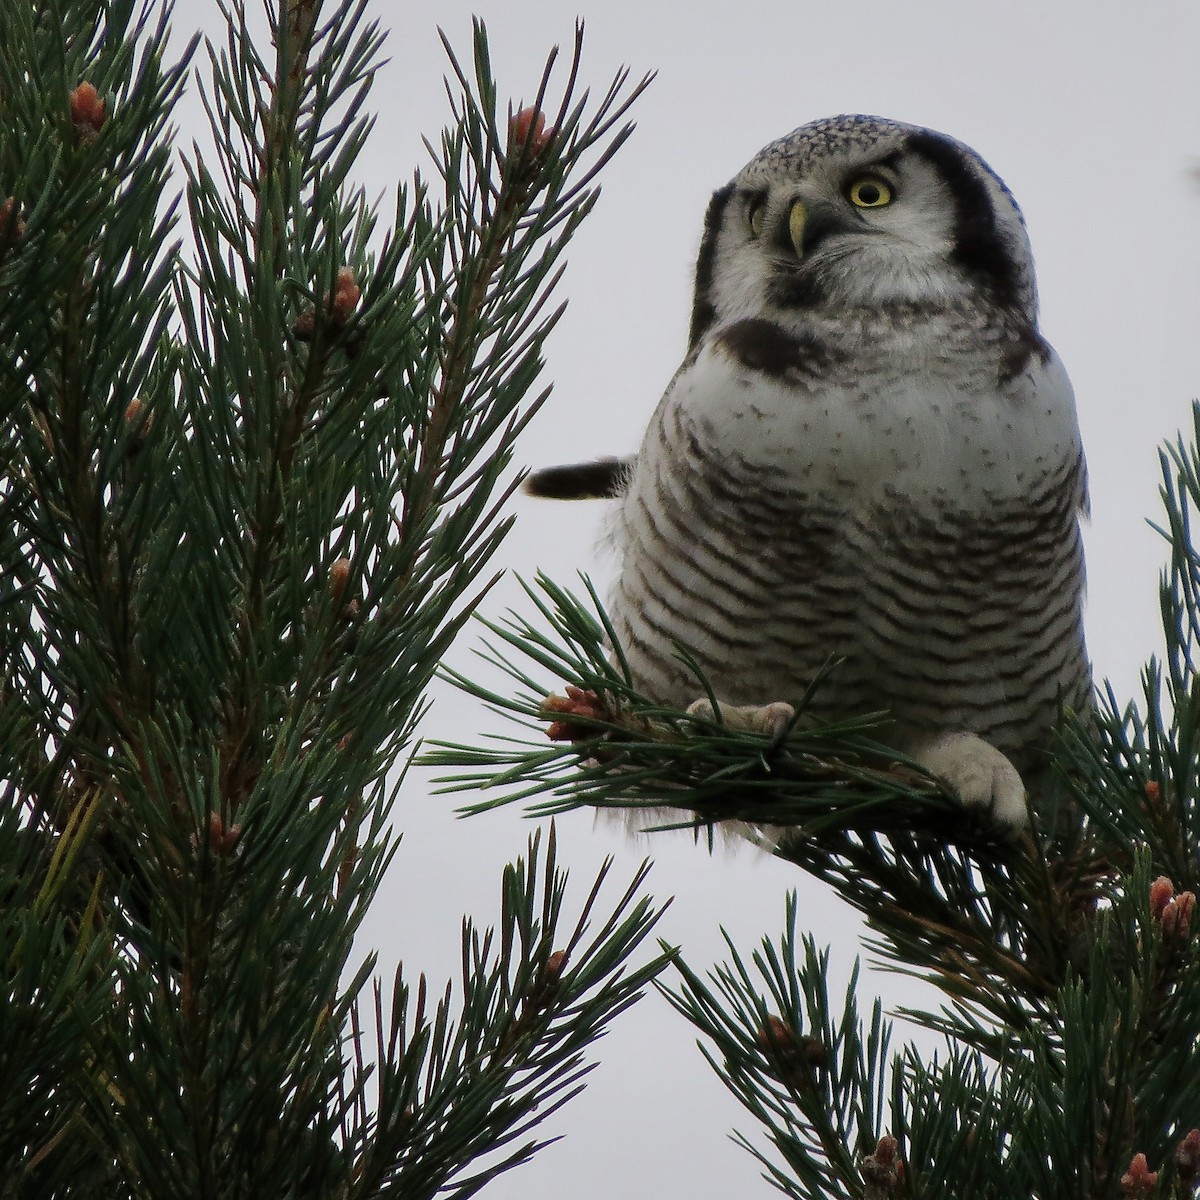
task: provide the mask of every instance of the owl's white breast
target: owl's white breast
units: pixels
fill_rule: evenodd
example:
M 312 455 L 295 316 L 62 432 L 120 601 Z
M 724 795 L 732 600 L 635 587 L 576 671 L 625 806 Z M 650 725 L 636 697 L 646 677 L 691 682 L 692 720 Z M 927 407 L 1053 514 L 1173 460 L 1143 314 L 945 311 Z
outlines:
M 663 702 L 684 706 L 698 695 L 695 675 L 675 655 L 674 644 L 684 647 L 719 695 L 735 703 L 794 702 L 830 659 L 841 659 L 835 681 L 820 693 L 820 712 L 829 715 L 887 710 L 913 728 L 971 729 L 1014 755 L 1051 724 L 1060 692 L 1075 701 L 1086 692 L 1088 673 L 1080 623 L 1083 577 L 1078 522 L 1086 487 L 1072 391 L 1059 359 L 1038 341 L 1008 376 L 1012 339 L 977 339 L 978 354 L 958 348 L 942 353 L 940 340 L 901 335 L 852 359 L 825 338 L 783 337 L 772 323 L 749 321 L 711 335 L 682 368 L 655 413 L 631 477 L 616 528 L 623 564 L 610 611 L 636 685 Z
M 670 452 L 657 427 L 673 415 L 702 430 L 710 450 L 772 473 L 781 472 L 808 494 L 858 495 L 868 503 L 886 490 L 965 508 L 1020 499 L 1040 480 L 1081 455 L 1073 391 L 1060 359 L 1052 350 L 1030 355 L 1022 370 L 1011 379 L 999 380 L 995 354 L 983 354 L 975 370 L 959 354 L 939 360 L 937 331 L 924 330 L 920 337 L 902 334 L 875 353 L 859 358 L 853 374 L 834 365 L 810 378 L 775 376 L 745 365 L 716 338 L 709 338 L 675 379 L 642 449 L 647 458 Z

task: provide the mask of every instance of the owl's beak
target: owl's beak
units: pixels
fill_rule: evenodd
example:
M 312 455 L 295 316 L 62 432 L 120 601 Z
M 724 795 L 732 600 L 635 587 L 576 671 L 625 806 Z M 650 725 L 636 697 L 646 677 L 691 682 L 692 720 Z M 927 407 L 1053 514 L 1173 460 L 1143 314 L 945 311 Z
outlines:
M 834 235 L 850 232 L 852 227 L 837 209 L 825 203 L 808 203 L 798 199 L 793 202 L 789 215 L 788 231 L 795 254 L 802 259 L 808 256 L 825 240 Z

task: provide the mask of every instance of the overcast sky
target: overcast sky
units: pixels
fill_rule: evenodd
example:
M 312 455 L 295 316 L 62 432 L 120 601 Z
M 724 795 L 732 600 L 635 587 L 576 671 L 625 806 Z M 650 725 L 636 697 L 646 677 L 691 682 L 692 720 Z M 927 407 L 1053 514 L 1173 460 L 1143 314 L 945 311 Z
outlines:
M 1200 392 L 1200 196 L 1192 173 L 1200 154 L 1200 7 L 1183 0 L 1153 0 L 1137 7 L 1112 1 L 969 3 L 964 0 L 858 0 L 854 3 L 597 1 L 578 10 L 588 23 L 583 79 L 601 93 L 620 64 L 659 76 L 635 110 L 639 129 L 604 176 L 604 196 L 574 243 L 563 288 L 570 307 L 547 352 L 555 393 L 525 439 L 521 457 L 532 466 L 631 452 L 684 350 L 694 258 L 707 198 L 766 143 L 817 117 L 866 111 L 939 129 L 972 145 L 1008 183 L 1026 215 L 1038 268 L 1044 333 L 1059 351 L 1074 381 L 1090 470 L 1093 517 L 1086 535 L 1090 586 L 1087 628 L 1097 676 L 1111 678 L 1119 696 L 1134 695 L 1141 663 L 1160 646 L 1156 588 L 1164 548 L 1145 520 L 1158 515 L 1158 445 L 1190 419 L 1190 400 Z M 758 1135 L 696 1052 L 688 1026 L 651 995 L 603 1039 L 589 1090 L 539 1132 L 567 1138 L 485 1192 L 492 1199 L 659 1197 L 773 1196 L 750 1157 L 726 1139 L 731 1126 Z M 650 882 L 655 895 L 677 897 L 661 929 L 698 968 L 719 958 L 721 924 L 746 949 L 782 928 L 785 894 L 795 888 L 818 943 L 832 943 L 837 980 L 843 980 L 859 947 L 860 921 L 829 893 L 793 868 L 751 853 L 711 858 L 680 835 L 639 845 L 594 826 L 583 812 L 559 820 L 560 849 L 581 898 L 604 854 L 615 854 L 623 881 L 647 852 L 657 860 Z M 531 97 L 549 46 L 570 43 L 575 11 L 560 0 L 415 0 L 391 5 L 379 0 L 374 11 L 391 29 L 388 65 L 370 104 L 381 117 L 360 177 L 370 194 L 386 194 L 424 158 L 420 134 L 435 136 L 447 117 L 438 24 L 469 59 L 471 11 L 488 21 L 501 96 Z M 531 826 L 516 810 L 460 821 L 414 772 L 397 814 L 406 836 L 361 939 L 378 948 L 385 978 L 397 959 L 437 980 L 457 969 L 459 918 L 495 919 L 502 866 L 522 850 Z M 604 504 L 558 506 L 518 499 L 517 524 L 501 554 L 501 565 L 528 576 L 540 568 L 569 585 L 580 568 L 604 585 L 612 566 L 597 550 Z M 481 706 L 441 689 L 424 734 L 462 738 L 494 726 Z M 892 1004 L 913 1001 L 916 991 L 893 977 L 871 973 L 864 983 L 864 1007 L 876 993 Z M 486 604 L 492 616 L 522 602 L 515 587 L 501 587 Z M 206 0 L 186 0 L 177 6 L 177 28 L 209 9 Z M 473 630 L 451 657 L 469 669 Z

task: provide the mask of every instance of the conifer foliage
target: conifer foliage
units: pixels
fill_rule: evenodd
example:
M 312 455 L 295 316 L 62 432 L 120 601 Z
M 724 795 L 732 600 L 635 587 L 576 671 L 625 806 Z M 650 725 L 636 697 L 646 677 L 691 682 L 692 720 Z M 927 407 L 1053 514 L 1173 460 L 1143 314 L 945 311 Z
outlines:
M 772 739 L 657 706 L 635 692 L 601 601 L 588 586 L 580 599 L 544 577 L 527 589 L 533 613 L 491 623 L 491 660 L 513 680 L 508 692 L 457 681 L 528 729 L 478 746 L 442 745 L 430 758 L 444 769 L 444 788 L 466 794 L 469 812 L 519 800 L 541 815 L 595 805 L 647 811 L 642 825 L 691 827 L 703 847 L 718 822 L 737 821 L 768 850 L 829 884 L 865 917 L 875 958 L 889 969 L 929 981 L 941 994 L 941 1008 L 897 1014 L 945 1040 L 935 1058 L 896 1044 L 894 1022 L 879 1001 L 861 1013 L 857 978 L 840 998 L 831 995 L 828 956 L 800 926 L 793 898 L 782 934 L 749 953 L 730 943 L 728 962 L 705 974 L 682 961 L 668 999 L 698 1029 L 711 1066 L 763 1130 L 760 1138 L 737 1134 L 777 1190 L 797 1200 L 966 1200 L 1116 1200 L 1122 1196 L 1190 1200 L 1200 1186 L 1200 836 L 1200 557 L 1191 533 L 1200 513 L 1200 412 L 1196 406 L 1192 433 L 1163 452 L 1162 524 L 1171 559 L 1160 586 L 1166 655 L 1147 664 L 1141 700 L 1125 705 L 1103 688 L 1095 713 L 1063 714 L 1054 793 L 1038 795 L 1028 833 L 1008 842 L 946 794 L 940 783 L 871 738 L 873 718 L 834 726 L 805 720 Z
M 258 30 L 243 0 L 224 0 L 225 36 L 171 58 L 165 8 L 152 0 L 56 0 L 5 5 L 0 57 L 0 962 L 0 1196 L 61 1197 L 468 1196 L 543 1143 L 530 1132 L 581 1087 L 587 1045 L 663 965 L 640 949 L 657 915 L 637 878 L 610 898 L 600 879 L 572 903 L 550 837 L 537 836 L 504 876 L 496 928 L 464 924 L 461 981 L 445 992 L 401 971 L 386 991 L 351 961 L 353 936 L 397 847 L 388 822 L 398 773 L 437 662 L 488 584 L 488 563 L 507 527 L 499 512 L 513 442 L 534 409 L 562 251 L 595 199 L 594 176 L 630 132 L 625 114 L 642 87 L 621 74 L 597 101 L 575 95 L 580 48 L 533 86 L 531 105 L 514 116 L 493 79 L 481 25 L 466 67 L 450 55 L 451 124 L 432 151 L 436 176 L 399 189 L 388 229 L 353 180 L 371 128 L 366 105 L 383 38 L 362 0 L 278 0 Z M 189 87 L 201 87 L 212 141 L 176 155 L 171 108 Z

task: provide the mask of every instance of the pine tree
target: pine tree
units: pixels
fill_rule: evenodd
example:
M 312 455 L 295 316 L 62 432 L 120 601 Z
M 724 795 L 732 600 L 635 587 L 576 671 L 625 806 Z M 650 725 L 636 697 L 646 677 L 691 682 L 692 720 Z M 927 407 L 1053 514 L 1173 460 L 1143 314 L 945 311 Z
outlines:
M 530 106 L 513 115 L 497 90 L 481 25 L 466 68 L 450 54 L 452 122 L 432 151 L 437 176 L 399 189 L 390 229 L 353 181 L 371 125 L 365 105 L 384 41 L 363 0 L 278 0 L 257 36 L 242 0 L 225 0 L 226 40 L 170 58 L 166 10 L 152 0 L 52 0 L 5 6 L 0 48 L 0 905 L 0 1195 L 16 1197 L 466 1197 L 544 1143 L 534 1131 L 582 1086 L 588 1044 L 643 990 L 665 961 L 644 946 L 658 914 L 637 877 L 609 899 L 602 878 L 571 902 L 550 832 L 504 873 L 495 928 L 464 922 L 461 981 L 443 990 L 402 969 L 386 990 L 353 955 L 353 936 L 398 846 L 389 821 L 398 780 L 435 666 L 489 584 L 488 563 L 502 538 L 511 448 L 534 409 L 564 248 L 595 200 L 594 177 L 629 134 L 626 113 L 642 87 L 621 74 L 596 102 L 576 94 L 580 41 L 562 72 L 552 55 Z M 175 155 L 171 108 L 192 79 L 196 58 L 214 147 Z
M 505 694 L 458 677 L 461 686 L 527 726 L 527 733 L 478 746 L 443 745 L 429 758 L 443 769 L 446 790 L 468 792 L 467 812 L 521 800 L 542 817 L 589 805 L 654 810 L 641 824 L 694 829 L 702 850 L 721 821 L 771 826 L 764 848 L 828 884 L 865 917 L 871 953 L 888 969 L 928 981 L 942 996 L 941 1008 L 885 1014 L 881 1000 L 861 1012 L 857 972 L 843 996 L 831 995 L 828 954 L 800 926 L 793 896 L 782 935 L 747 953 L 727 938 L 730 959 L 707 974 L 677 960 L 677 982 L 662 990 L 698 1031 L 711 1067 L 761 1127 L 760 1137 L 737 1135 L 777 1190 L 796 1199 L 1115 1200 L 1119 1197 L 1193 1198 L 1200 1185 L 1200 927 L 1194 908 L 1200 884 L 1200 555 L 1191 533 L 1200 511 L 1200 409 L 1191 436 L 1162 454 L 1163 533 L 1171 554 L 1160 588 L 1166 655 L 1146 665 L 1141 699 L 1124 705 L 1104 686 L 1094 714 L 1063 713 L 1053 794 L 1039 796 L 1029 833 L 1006 842 L 916 765 L 870 739 L 875 717 L 838 725 L 800 721 L 777 739 L 758 736 L 655 705 L 636 693 L 600 599 L 587 583 L 582 599 L 543 577 L 526 589 L 535 613 L 490 623 L 490 659 L 513 680 Z M 894 1049 L 896 1016 L 937 1035 L 942 1051 L 925 1058 L 911 1045 Z M 677 810 L 678 821 L 663 823 L 662 806 Z

